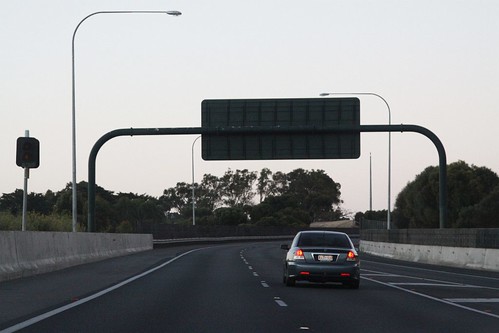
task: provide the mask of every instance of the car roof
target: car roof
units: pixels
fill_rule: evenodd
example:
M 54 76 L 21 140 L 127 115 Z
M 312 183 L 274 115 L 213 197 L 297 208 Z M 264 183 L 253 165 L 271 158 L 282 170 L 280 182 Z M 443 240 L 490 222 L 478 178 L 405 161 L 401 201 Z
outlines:
M 347 235 L 346 233 L 342 232 L 335 231 L 323 230 L 308 230 L 304 231 L 300 231 L 299 234 L 308 233 L 323 233 L 334 234 L 343 235 Z

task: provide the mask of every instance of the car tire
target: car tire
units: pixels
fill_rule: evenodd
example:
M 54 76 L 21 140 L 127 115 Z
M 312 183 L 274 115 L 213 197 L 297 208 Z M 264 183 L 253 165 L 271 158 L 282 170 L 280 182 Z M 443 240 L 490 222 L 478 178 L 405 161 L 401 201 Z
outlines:
M 360 280 L 354 280 L 349 283 L 348 284 L 349 288 L 352 289 L 359 289 L 360 285 Z
M 286 286 L 291 287 L 295 286 L 295 282 L 296 282 L 294 278 L 287 277 L 286 280 Z
M 290 278 L 287 272 L 286 268 L 284 269 L 283 278 L 283 282 L 286 286 L 291 287 L 295 285 L 295 280 L 294 278 Z

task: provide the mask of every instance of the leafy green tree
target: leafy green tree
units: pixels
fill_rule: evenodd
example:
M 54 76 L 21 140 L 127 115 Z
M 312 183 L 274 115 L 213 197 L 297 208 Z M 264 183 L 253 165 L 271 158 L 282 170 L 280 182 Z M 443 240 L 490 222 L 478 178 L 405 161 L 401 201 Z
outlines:
M 466 228 L 499 228 L 499 186 L 496 186 L 491 192 L 491 193 L 485 196 L 478 204 L 464 208 L 460 213 L 455 227 Z
M 261 203 L 269 193 L 270 191 L 270 187 L 272 183 L 270 177 L 272 176 L 272 172 L 271 170 L 267 168 L 263 168 L 260 172 L 257 182 L 257 187 L 259 198 L 259 202 Z
M 341 210 L 337 207 L 341 203 L 340 196 L 340 184 L 335 183 L 323 170 L 318 170 L 306 171 L 302 169 L 297 169 L 287 174 L 275 173 L 273 178 L 276 182 L 268 186 L 269 190 L 266 198 L 258 205 L 254 206 L 251 212 L 251 218 L 253 222 L 259 225 L 268 225 L 273 222 L 276 225 L 307 225 L 314 221 L 335 220 L 342 216 Z
M 0 199 L 0 211 L 9 212 L 14 215 L 16 215 L 22 213 L 23 191 L 24 190 L 17 189 L 12 193 L 4 193 Z
M 55 201 L 55 194 L 49 190 L 45 194 L 37 193 L 32 192 L 27 195 L 27 211 L 45 215 L 52 213 L 53 208 Z M 0 198 L 0 211 L 8 211 L 14 215 L 22 213 L 23 203 L 23 197 L 24 195 L 23 190 L 17 189 L 13 193 L 3 194 Z
M 309 212 L 313 221 L 322 221 L 337 217 L 330 213 L 335 212 L 334 206 L 338 205 L 342 202 L 340 198 L 341 193 L 340 191 L 341 185 L 335 182 L 322 170 L 318 170 L 306 171 L 302 169 L 296 169 L 287 175 L 288 183 L 288 189 L 286 193 L 294 197 L 298 202 L 299 207 Z
M 265 225 L 267 225 L 271 221 L 268 217 L 273 217 L 272 221 L 277 221 L 278 217 L 277 215 L 279 211 L 283 210 L 287 207 L 298 207 L 298 202 L 295 198 L 288 195 L 281 196 L 269 196 L 261 203 L 252 207 L 250 214 L 252 222 L 260 225 L 263 223 L 262 220 L 266 220 Z M 311 223 L 309 216 L 301 222 L 307 223 L 305 222 Z
M 289 188 L 288 179 L 288 175 L 282 172 L 279 171 L 272 174 L 272 181 L 269 186 L 267 196 L 273 195 L 276 196 L 285 194 L 288 190 Z
M 222 201 L 221 194 L 221 189 L 222 185 L 219 178 L 213 175 L 209 174 L 205 174 L 200 185 L 196 190 L 196 202 L 198 208 L 204 208 L 213 211 L 216 209 L 214 208 L 221 206 Z
M 186 211 L 190 210 L 192 205 L 192 190 L 191 185 L 184 182 L 178 182 L 175 187 L 164 190 L 163 194 L 159 199 L 164 208 L 175 209 L 182 214 Z
M 150 196 L 144 195 L 138 195 L 131 193 L 123 194 L 125 193 L 119 193 L 117 197 L 119 198 L 115 205 L 116 217 L 114 221 L 115 224 L 119 222 L 128 221 L 135 230 L 139 230 L 146 225 L 150 225 L 154 223 L 160 223 L 165 221 L 165 214 L 160 200 Z
M 222 204 L 229 207 L 242 206 L 247 204 L 251 204 L 252 200 L 255 195 L 253 187 L 257 177 L 256 172 L 251 172 L 246 169 L 233 171 L 230 168 L 220 179 L 221 184 L 220 189 L 222 196 Z
M 400 192 L 395 203 L 395 208 L 393 216 L 395 225 L 399 228 L 437 228 L 439 223 L 439 199 L 438 195 L 439 189 L 439 168 L 432 166 L 427 168 L 421 173 Z M 499 183 L 499 177 L 493 171 L 484 167 L 470 166 L 461 160 L 449 165 L 447 170 L 448 198 L 448 222 L 450 226 L 455 227 L 469 223 L 464 221 L 464 217 L 461 213 L 478 204 L 488 196 Z
M 223 207 L 215 210 L 214 215 L 215 220 L 216 224 L 223 225 L 236 225 L 243 224 L 247 223 L 247 216 L 241 207 L 231 208 L 233 207 Z

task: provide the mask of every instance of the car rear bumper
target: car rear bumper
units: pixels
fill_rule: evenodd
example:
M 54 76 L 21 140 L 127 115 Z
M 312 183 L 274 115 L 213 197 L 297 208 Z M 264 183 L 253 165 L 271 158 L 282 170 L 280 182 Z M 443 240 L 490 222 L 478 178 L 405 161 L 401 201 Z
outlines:
M 317 265 L 304 263 L 290 262 L 288 264 L 288 276 L 297 281 L 324 282 L 347 282 L 360 279 L 360 268 L 358 263 L 353 263 L 350 265 Z

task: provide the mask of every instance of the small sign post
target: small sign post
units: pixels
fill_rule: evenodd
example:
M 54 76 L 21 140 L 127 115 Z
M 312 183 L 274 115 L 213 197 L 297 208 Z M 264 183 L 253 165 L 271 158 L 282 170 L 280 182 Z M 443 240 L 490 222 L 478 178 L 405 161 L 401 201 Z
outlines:
M 35 138 L 29 138 L 29 130 L 25 130 L 25 137 L 20 137 L 17 139 L 16 152 L 16 164 L 24 169 L 24 176 L 23 199 L 22 226 L 22 231 L 26 231 L 27 200 L 28 186 L 29 172 L 30 168 L 37 168 L 39 165 L 39 141 Z

